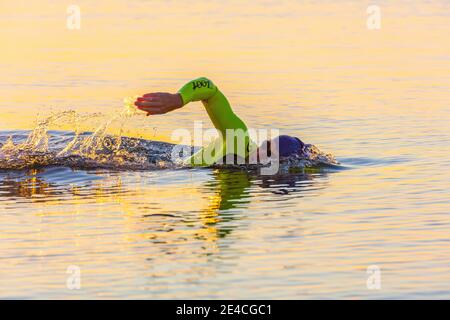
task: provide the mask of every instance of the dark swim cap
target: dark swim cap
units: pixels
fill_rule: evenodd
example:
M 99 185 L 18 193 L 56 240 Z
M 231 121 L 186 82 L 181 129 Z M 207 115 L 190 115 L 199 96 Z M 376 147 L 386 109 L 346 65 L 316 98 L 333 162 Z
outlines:
M 279 155 L 283 157 L 286 157 L 296 153 L 300 153 L 302 151 L 304 144 L 300 139 L 286 135 L 282 135 L 276 138 L 279 146 Z

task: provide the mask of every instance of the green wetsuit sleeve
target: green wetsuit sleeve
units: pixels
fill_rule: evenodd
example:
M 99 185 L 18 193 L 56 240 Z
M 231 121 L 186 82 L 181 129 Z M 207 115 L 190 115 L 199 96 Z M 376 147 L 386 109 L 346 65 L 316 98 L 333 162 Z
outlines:
M 245 124 L 233 111 L 230 104 L 227 99 L 212 81 L 206 78 L 199 78 L 189 82 L 181 88 L 178 92 L 182 97 L 184 105 L 190 102 L 197 101 L 202 101 L 203 104 L 210 118 L 217 130 L 219 130 L 225 137 L 226 129 L 242 129 L 247 131 L 247 128 Z
M 183 101 L 183 105 L 195 101 L 202 101 L 203 104 L 212 122 L 217 130 L 221 133 L 225 140 L 227 128 L 236 130 L 241 129 L 246 134 L 246 146 L 250 143 L 248 136 L 247 127 L 243 121 L 234 113 L 228 100 L 211 80 L 202 77 L 191 81 L 184 85 L 178 92 L 181 96 Z M 189 159 L 187 159 L 188 162 L 193 163 L 194 158 L 197 157 L 195 164 L 200 165 L 207 165 L 212 163 L 206 163 L 203 159 L 199 160 L 198 157 L 202 157 L 202 152 L 213 146 L 210 145 L 196 153 Z M 231 152 L 225 152 L 225 143 L 222 143 L 222 150 L 217 151 L 215 157 L 217 161 L 219 159 Z M 233 152 L 245 158 L 248 154 L 249 147 L 245 147 L 245 155 L 237 149 Z

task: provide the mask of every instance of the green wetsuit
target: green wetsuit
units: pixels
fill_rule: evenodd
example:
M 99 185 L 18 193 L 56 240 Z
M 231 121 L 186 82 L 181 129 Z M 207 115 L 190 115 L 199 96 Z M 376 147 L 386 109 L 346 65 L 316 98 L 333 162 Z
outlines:
M 209 145 L 203 148 L 187 159 L 184 161 L 192 165 L 202 166 L 211 165 L 222 159 L 228 154 L 234 154 L 239 156 L 244 159 L 254 150 L 255 146 L 249 137 L 247 127 L 243 121 L 234 113 L 227 99 L 212 81 L 206 78 L 199 78 L 189 82 L 182 87 L 178 92 L 181 96 L 183 101 L 183 105 L 195 101 L 202 101 L 203 104 L 213 124 L 220 134 L 219 138 L 214 141 Z M 231 129 L 242 134 L 234 137 L 234 147 L 227 146 L 227 129 Z

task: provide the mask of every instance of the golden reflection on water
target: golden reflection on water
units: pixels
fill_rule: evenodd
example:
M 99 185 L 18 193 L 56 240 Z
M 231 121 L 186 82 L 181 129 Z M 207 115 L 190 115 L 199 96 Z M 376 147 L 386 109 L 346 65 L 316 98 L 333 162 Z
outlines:
M 175 255 L 181 258 L 182 263 L 191 263 L 198 259 L 219 256 L 223 245 L 218 241 L 229 236 L 239 226 L 238 221 L 246 219 L 245 211 L 251 201 L 249 189 L 252 185 L 251 181 L 255 179 L 246 172 L 222 170 L 216 170 L 211 173 L 211 178 L 196 188 L 181 186 L 171 183 L 171 188 L 163 188 L 150 182 L 130 184 L 130 179 L 136 180 L 139 174 L 124 173 L 104 179 L 89 181 L 90 174 L 102 176 L 109 173 L 93 172 L 83 178 L 82 184 L 66 185 L 48 182 L 61 173 L 56 169 L 52 169 L 49 173 L 44 170 L 32 170 L 21 175 L 15 174 L 3 178 L 0 184 L 1 206 L 2 212 L 9 213 L 1 218 L 10 221 L 25 208 L 33 209 L 28 214 L 29 223 L 24 224 L 26 228 L 32 227 L 25 236 L 20 229 L 2 234 L 1 252 L 10 257 L 2 267 L 7 271 L 19 262 L 15 252 L 29 251 L 27 243 L 31 241 L 38 245 L 39 250 L 34 253 L 41 261 L 53 260 L 50 269 L 55 270 L 65 267 L 66 259 L 56 262 L 52 257 L 64 256 L 65 250 L 69 250 L 75 255 L 69 259 L 75 260 L 94 274 L 101 272 L 95 264 L 106 265 L 114 262 L 119 257 L 99 257 L 101 261 L 89 262 L 83 257 L 87 254 L 103 255 L 112 250 L 108 249 L 115 241 L 114 248 L 127 255 L 126 262 L 142 263 L 142 259 L 152 261 L 155 270 L 150 272 L 151 278 L 170 277 L 170 273 L 160 270 L 161 266 L 173 263 L 171 256 Z M 214 275 L 215 270 L 204 266 L 194 268 L 196 272 L 180 269 L 180 274 L 188 277 L 185 281 L 197 281 L 197 275 L 205 274 Z M 102 286 L 104 279 L 89 279 L 90 286 Z M 63 171 L 66 179 L 72 179 L 83 172 L 74 171 L 71 178 L 66 169 L 58 169 Z M 21 241 L 12 248 L 7 243 L 17 236 L 21 236 Z M 36 276 L 36 271 L 31 274 L 22 274 L 20 282 Z M 110 240 L 111 232 L 121 234 L 121 239 Z M 61 229 L 54 229 L 52 224 L 64 221 Z M 92 221 L 106 221 L 106 225 L 91 225 Z M 288 177 L 292 181 L 302 181 L 303 175 L 296 178 Z M 180 201 L 180 194 L 188 192 L 189 196 Z M 176 200 L 169 211 L 164 207 Z M 193 192 L 197 189 L 201 190 L 202 194 Z M 56 284 L 54 289 L 58 291 L 60 287 Z M 270 183 L 266 183 L 266 187 L 270 188 Z M 150 250 L 142 250 L 143 246 Z M 51 280 L 58 280 L 52 276 Z M 153 175 L 147 176 L 150 180 Z

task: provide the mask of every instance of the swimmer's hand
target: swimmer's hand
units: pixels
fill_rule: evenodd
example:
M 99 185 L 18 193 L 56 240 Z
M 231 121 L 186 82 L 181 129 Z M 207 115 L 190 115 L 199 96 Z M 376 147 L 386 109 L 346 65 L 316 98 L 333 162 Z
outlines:
M 145 94 L 142 97 L 138 97 L 134 104 L 141 110 L 147 112 L 147 116 L 152 115 L 164 114 L 174 110 L 182 107 L 183 103 L 181 95 L 177 93 L 178 94 L 164 93 L 159 92 L 155 93 L 151 93 Z

